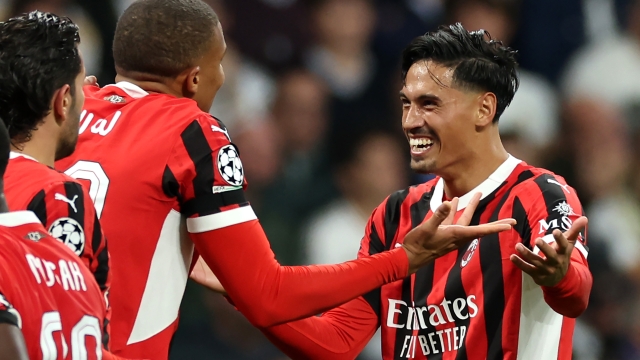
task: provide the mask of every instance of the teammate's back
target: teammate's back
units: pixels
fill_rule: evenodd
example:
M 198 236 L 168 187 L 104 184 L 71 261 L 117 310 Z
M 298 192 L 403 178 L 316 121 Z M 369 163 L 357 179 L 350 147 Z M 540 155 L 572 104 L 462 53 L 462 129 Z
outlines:
M 156 336 L 161 338 L 155 342 L 159 352 L 168 352 L 160 344 L 168 344 L 175 327 L 179 306 L 188 276 L 193 250 L 193 244 L 179 233 L 181 220 L 179 198 L 166 194 L 179 184 L 169 166 L 184 167 L 197 172 L 184 150 L 185 146 L 209 146 L 206 139 L 197 137 L 197 132 L 207 130 L 217 137 L 225 138 L 223 133 L 212 131 L 212 127 L 223 130 L 223 125 L 198 109 L 195 102 L 162 94 L 149 94 L 131 83 L 121 83 L 103 88 L 86 87 L 85 109 L 82 113 L 77 151 L 70 157 L 58 162 L 56 166 L 77 179 L 86 180 L 106 233 L 111 239 L 110 250 L 112 261 L 111 272 L 116 280 L 111 289 L 110 301 L 114 310 L 112 319 L 113 333 L 112 348 L 116 349 Z
M 80 354 L 87 354 L 89 359 L 100 358 L 102 351 L 102 321 L 105 315 L 105 303 L 91 273 L 71 250 L 49 235 L 35 215 L 27 211 L 0 214 L 0 306 L 0 312 L 5 311 L 14 315 L 27 343 L 27 348 L 31 359 L 54 359 L 67 358 L 67 354 L 72 354 L 74 359 Z

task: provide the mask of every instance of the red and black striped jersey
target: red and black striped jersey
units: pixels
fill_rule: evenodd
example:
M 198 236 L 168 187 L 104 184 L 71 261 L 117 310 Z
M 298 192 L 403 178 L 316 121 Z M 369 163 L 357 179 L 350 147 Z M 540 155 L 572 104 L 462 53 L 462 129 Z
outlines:
M 0 307 L 0 322 L 18 326 L 23 334 L 30 359 L 102 359 L 104 338 L 103 329 L 106 313 L 105 301 L 91 273 L 81 262 L 73 252 L 49 235 L 36 216 L 31 211 L 21 211 L 0 214 Z
M 592 281 L 587 265 L 586 236 L 581 236 L 572 255 L 569 271 L 561 283 L 552 288 L 542 288 L 510 261 L 510 256 L 516 253 L 515 246 L 520 242 L 537 253 L 536 238 L 542 238 L 549 243 L 554 241 L 551 234 L 554 229 L 567 230 L 583 211 L 575 191 L 560 177 L 543 169 L 535 168 L 511 157 L 486 180 L 468 194 L 459 198 L 458 217 L 475 192 L 482 192 L 482 198 L 472 220 L 472 225 L 513 217 L 519 222 L 512 230 L 474 240 L 467 246 L 444 256 L 403 280 L 388 284 L 362 297 L 326 313 L 322 316 L 265 330 L 268 336 L 291 356 L 315 358 L 353 359 L 378 326 L 382 326 L 382 350 L 384 359 L 487 359 L 491 360 L 514 359 L 571 359 L 572 337 L 576 317 L 585 309 Z M 358 257 L 365 257 L 399 247 L 408 232 L 429 218 L 444 199 L 444 182 L 440 177 L 428 182 L 390 195 L 373 213 L 367 226 Z M 329 334 L 340 334 L 333 338 Z
M 12 211 L 27 210 L 34 212 L 45 228 L 56 238 L 67 246 L 82 259 L 83 263 L 90 269 L 104 296 L 108 299 L 111 280 L 110 275 L 110 260 L 107 241 L 104 235 L 93 204 L 87 190 L 76 180 L 58 171 L 51 168 L 24 154 L 12 152 L 4 177 L 5 196 L 9 207 Z M 108 344 L 108 335 L 109 311 L 105 325 L 105 340 Z

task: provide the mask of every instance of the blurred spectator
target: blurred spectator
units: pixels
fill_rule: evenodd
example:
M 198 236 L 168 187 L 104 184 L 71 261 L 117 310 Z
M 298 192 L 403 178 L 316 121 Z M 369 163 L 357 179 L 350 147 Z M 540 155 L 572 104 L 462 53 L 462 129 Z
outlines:
M 500 132 L 506 149 L 514 156 L 536 166 L 543 166 L 545 158 L 545 153 L 553 142 L 559 130 L 558 99 L 555 90 L 550 83 L 540 76 L 523 69 L 519 69 L 520 86 L 513 100 L 501 117 L 499 121 Z M 488 0 L 448 0 L 447 5 L 447 12 L 451 22 L 461 22 L 468 30 L 475 30 L 482 29 L 487 30 L 493 39 L 502 41 L 505 45 L 509 45 L 517 29 L 516 20 L 518 16 L 520 1 Z
M 412 39 L 427 32 L 435 29 L 443 23 L 444 9 L 443 0 L 377 0 L 378 19 L 377 32 L 375 40 L 375 48 L 378 58 L 382 60 L 383 66 L 396 68 L 400 60 L 402 50 L 407 46 Z
M 396 137 L 387 133 L 367 132 L 351 136 L 343 135 L 341 141 L 334 143 L 331 151 L 335 182 L 342 196 L 313 216 L 307 229 L 305 238 L 307 262 L 314 264 L 330 264 L 344 262 L 355 258 L 369 217 L 374 209 L 390 194 L 407 186 L 408 172 L 408 162 L 405 158 L 403 148 Z M 378 359 L 382 358 L 379 330 L 361 355 L 362 359 Z
M 382 69 L 372 50 L 372 40 L 376 18 L 375 9 L 371 0 L 318 0 L 313 7 L 313 21 L 316 44 L 310 48 L 305 59 L 307 68 L 320 77 L 327 83 L 332 96 L 330 104 L 331 110 L 331 125 L 329 131 L 329 138 L 340 132 L 355 132 L 364 126 L 369 127 L 395 128 L 397 123 L 392 116 L 390 99 L 397 89 L 391 87 L 389 74 Z
M 222 296 L 200 287 L 189 286 L 184 300 L 191 302 L 191 307 L 197 307 L 197 314 L 188 314 L 182 317 L 196 317 L 187 321 L 182 319 L 172 345 L 170 360 L 177 360 L 272 360 L 284 360 L 289 359 L 284 355 L 264 337 L 261 332 L 254 327 Z M 189 310 L 183 309 L 183 314 Z
M 621 107 L 629 107 L 640 103 L 640 0 L 633 0 L 628 9 L 628 24 L 624 33 L 589 45 L 580 51 L 571 62 L 568 67 L 562 84 L 565 95 L 570 98 L 585 96 L 601 99 Z
M 570 103 L 568 109 L 568 123 L 571 135 L 570 146 L 575 152 L 576 174 L 587 174 L 578 178 L 578 184 L 582 190 L 581 195 L 591 200 L 587 212 L 590 218 L 589 230 L 591 235 L 602 240 L 607 244 L 611 262 L 617 270 L 634 276 L 640 273 L 640 205 L 629 186 L 632 156 L 627 125 L 619 109 L 601 100 L 582 98 Z M 616 229 L 614 237 L 611 233 L 611 229 Z
M 306 8 L 301 0 L 227 0 L 226 3 L 230 11 L 234 14 L 236 26 L 228 33 L 228 37 L 234 40 L 238 46 L 240 51 L 268 68 L 275 73 L 281 73 L 300 63 L 301 55 L 309 40 L 308 18 Z
M 223 121 L 233 136 L 238 128 L 256 126 L 260 122 L 267 119 L 272 104 L 276 86 L 275 82 L 263 67 L 247 58 L 241 53 L 232 39 L 226 38 L 227 50 L 222 63 L 226 78 L 224 86 L 217 93 L 210 112 Z M 235 26 L 235 17 L 228 9 L 222 0 L 205 0 L 217 14 L 225 33 L 232 31 Z
M 20 14 L 37 10 L 54 13 L 61 16 L 68 16 L 77 24 L 80 30 L 81 42 L 79 47 L 83 55 L 83 59 L 87 74 L 101 75 L 102 66 L 103 46 L 101 33 L 87 13 L 75 1 L 67 0 L 22 0 L 14 2 L 9 16 L 14 16 Z
M 282 167 L 275 179 L 263 192 L 259 201 L 263 204 L 256 211 L 270 240 L 275 253 L 281 262 L 289 264 L 302 262 L 300 239 L 300 225 L 314 210 L 330 201 L 335 192 L 331 184 L 326 155 L 326 130 L 328 122 L 328 94 L 325 85 L 319 78 L 305 70 L 294 70 L 280 77 L 272 118 L 280 142 L 279 147 L 282 152 Z
M 585 29 L 583 7 L 584 0 L 522 0 L 522 5 L 519 13 L 518 30 L 512 42 L 513 47 L 519 51 L 519 60 L 521 67 L 542 75 L 548 80 L 555 84 L 570 57 L 585 42 Z M 502 0 L 508 2 L 512 0 Z

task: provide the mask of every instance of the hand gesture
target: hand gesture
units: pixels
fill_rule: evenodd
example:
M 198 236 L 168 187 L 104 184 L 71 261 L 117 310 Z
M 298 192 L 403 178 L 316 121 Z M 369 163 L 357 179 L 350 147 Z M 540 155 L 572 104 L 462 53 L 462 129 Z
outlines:
M 85 77 L 83 85 L 90 85 L 99 86 L 96 76 L 89 76 Z
M 534 253 L 530 250 L 520 243 L 515 246 L 519 256 L 515 254 L 511 255 L 510 260 L 519 268 L 533 278 L 534 282 L 539 285 L 549 287 L 557 285 L 564 277 L 568 270 L 570 262 L 571 255 L 578 237 L 588 222 L 587 218 L 582 216 L 573 223 L 570 229 L 563 233 L 557 229 L 553 231 L 554 243 L 548 244 L 541 238 L 536 239 L 535 244 L 540 250 L 544 257 Z
M 211 269 L 201 257 L 199 257 L 197 262 L 194 267 L 191 273 L 190 278 L 197 283 L 213 291 L 221 294 L 226 295 L 226 291 Z
M 405 237 L 403 245 L 409 258 L 409 274 L 414 273 L 421 267 L 450 252 L 459 248 L 477 238 L 504 231 L 510 230 L 516 222 L 514 219 L 505 219 L 490 223 L 473 226 L 468 226 L 472 218 L 481 197 L 481 193 L 476 193 L 454 226 L 452 225 L 456 212 L 459 199 L 455 198 L 450 202 L 444 202 L 434 213 L 432 217 L 422 224 L 409 232 Z

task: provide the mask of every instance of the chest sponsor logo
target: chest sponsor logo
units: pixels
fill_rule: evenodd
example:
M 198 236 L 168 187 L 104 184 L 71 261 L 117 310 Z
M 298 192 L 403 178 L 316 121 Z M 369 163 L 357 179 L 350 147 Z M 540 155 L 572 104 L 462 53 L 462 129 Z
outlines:
M 474 239 L 470 244 L 463 256 L 460 264 L 461 268 L 464 268 L 471 260 L 473 256 L 479 245 L 479 239 Z
M 455 326 L 456 321 L 474 318 L 479 312 L 475 295 L 470 295 L 466 298 L 457 298 L 451 301 L 445 298 L 439 305 L 428 305 L 420 307 L 410 306 L 402 300 L 388 299 L 389 305 L 386 321 L 386 326 L 390 328 L 404 328 L 410 330 L 430 330 L 426 335 L 406 335 L 401 348 L 395 349 L 396 355 L 399 351 L 401 358 L 414 358 L 417 352 L 422 352 L 421 356 L 454 351 L 458 350 L 463 344 L 467 329 L 466 325 Z M 399 320 L 405 318 L 407 322 Z

